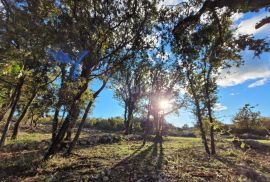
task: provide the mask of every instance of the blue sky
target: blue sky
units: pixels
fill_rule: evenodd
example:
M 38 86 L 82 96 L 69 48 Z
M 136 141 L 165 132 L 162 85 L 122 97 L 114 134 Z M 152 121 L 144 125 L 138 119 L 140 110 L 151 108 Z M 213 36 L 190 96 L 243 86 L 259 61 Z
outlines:
M 257 105 L 256 110 L 260 111 L 263 116 L 270 116 L 270 53 L 265 53 L 260 56 L 260 58 L 255 58 L 252 52 L 248 51 L 243 51 L 242 53 L 245 64 L 238 68 L 234 68 L 230 69 L 230 73 L 224 70 L 220 79 L 218 80 L 219 88 L 218 97 L 219 95 L 219 102 L 214 110 L 216 110 L 215 115 L 221 121 L 225 123 L 230 123 L 232 116 L 245 104 Z M 238 30 L 234 33 L 237 35 L 242 34 L 252 34 L 257 38 L 270 37 L 270 26 L 269 24 L 257 30 L 254 27 L 257 22 L 264 17 L 270 16 L 270 12 L 266 12 L 264 9 L 256 13 L 236 14 L 232 17 Z M 99 95 L 92 113 L 92 117 L 102 117 L 104 118 L 116 116 L 123 116 L 123 109 L 119 102 L 114 98 L 113 98 L 113 91 L 107 88 Z M 192 125 L 195 123 L 195 118 L 191 113 L 189 108 L 185 110 L 180 110 L 179 115 L 172 115 L 167 117 L 167 121 L 177 126 L 181 126 L 185 124 Z M 99 83 L 95 83 L 94 88 L 95 86 Z

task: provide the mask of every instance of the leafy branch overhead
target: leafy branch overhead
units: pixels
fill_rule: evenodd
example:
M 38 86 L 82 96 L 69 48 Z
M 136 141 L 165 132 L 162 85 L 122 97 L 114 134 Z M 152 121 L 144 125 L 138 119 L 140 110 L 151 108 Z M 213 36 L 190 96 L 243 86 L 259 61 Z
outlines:
M 269 17 L 257 18 L 270 10 L 270 0 L 195 0 L 177 1 L 143 0 L 0 0 L 0 155 L 0 179 L 6 181 L 175 181 L 269 181 L 269 147 L 266 140 L 257 140 L 269 138 L 270 118 L 261 116 L 267 111 L 258 105 L 258 111 L 248 103 L 233 115 L 228 117 L 225 113 L 231 113 L 240 103 L 257 102 L 267 105 L 266 87 L 254 88 L 269 83 L 269 40 L 264 31 L 269 25 Z M 224 87 L 219 82 L 230 80 L 222 76 L 233 77 L 232 82 L 237 84 L 249 80 L 254 80 L 245 96 L 237 92 L 228 94 L 232 87 Z M 257 20 L 249 31 L 241 31 L 242 20 L 250 26 L 249 20 Z M 242 91 L 244 84 L 233 89 Z M 241 13 L 242 18 L 234 20 Z

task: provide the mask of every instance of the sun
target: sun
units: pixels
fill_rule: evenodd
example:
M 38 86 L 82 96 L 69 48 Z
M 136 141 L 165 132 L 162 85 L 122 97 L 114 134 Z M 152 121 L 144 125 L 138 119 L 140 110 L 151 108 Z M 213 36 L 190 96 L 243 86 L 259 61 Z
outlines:
M 169 101 L 165 99 L 163 99 L 159 101 L 159 108 L 162 109 L 167 109 L 170 105 Z

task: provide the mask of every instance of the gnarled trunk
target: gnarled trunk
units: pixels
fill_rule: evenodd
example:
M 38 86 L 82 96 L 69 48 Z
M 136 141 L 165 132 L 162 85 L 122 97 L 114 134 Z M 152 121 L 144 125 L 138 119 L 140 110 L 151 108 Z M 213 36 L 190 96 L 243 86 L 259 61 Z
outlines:
M 127 103 L 125 103 L 124 112 L 124 122 L 125 130 L 125 134 L 129 133 L 127 132 L 128 124 L 127 125 L 128 118 L 127 120 L 128 117 L 127 116 L 128 110 Z
M 128 108 L 128 114 L 127 121 L 126 130 L 126 134 L 131 134 L 132 132 L 133 126 L 132 121 L 133 123 L 132 119 L 133 121 L 133 109 L 134 111 L 133 107 L 134 109 L 133 105 L 129 105 Z
M 204 146 L 206 153 L 210 155 L 210 151 L 209 149 L 207 140 L 205 131 L 203 127 L 203 119 L 200 106 L 199 100 L 196 93 L 194 86 L 194 81 L 190 74 L 190 73 L 189 69 L 187 72 L 187 76 L 190 86 L 192 95 L 194 100 L 196 112 L 196 115 L 198 122 L 201 134 L 201 138 L 204 145 Z
M 209 110 L 209 118 L 211 126 L 210 129 L 210 133 L 211 147 L 211 153 L 212 155 L 216 154 L 215 145 L 214 132 L 214 128 L 213 123 L 214 125 L 212 114 L 211 108 L 207 110 Z
M 9 108 L 8 106 L 9 104 L 8 103 L 4 103 L 1 108 L 0 115 L 0 122 L 1 122 Z
M 50 145 L 48 152 L 45 154 L 44 159 L 44 160 L 48 160 L 50 156 L 54 155 L 57 151 L 59 149 L 60 145 L 63 141 L 69 127 L 70 127 L 70 123 L 76 121 L 78 117 L 80 112 L 81 98 L 81 97 L 88 87 L 88 81 L 86 81 L 83 86 L 79 89 L 79 91 L 75 96 L 73 102 L 74 103 L 70 108 L 67 116 L 57 134 L 52 142 L 51 147 Z
M 209 149 L 207 140 L 205 131 L 203 127 L 202 116 L 200 109 L 199 103 L 196 101 L 195 101 L 197 117 L 200 130 L 201 134 L 202 141 L 204 145 L 205 150 L 207 154 L 210 154 L 210 150 Z
M 12 106 L 13 101 L 14 103 L 14 99 L 15 97 L 17 92 L 15 88 L 14 91 L 10 97 L 9 101 L 3 104 L 0 111 L 0 122 L 1 122 L 5 115 L 9 110 Z
M 54 116 L 52 123 L 52 142 L 55 138 L 57 133 L 58 123 L 58 118 L 61 105 L 58 100 L 58 103 L 56 105 Z
M 87 106 L 86 110 L 85 111 L 82 119 L 78 129 L 76 133 L 74 138 L 70 144 L 68 150 L 67 149 L 67 154 L 70 154 L 72 151 L 79 138 L 79 137 L 84 125 L 87 118 L 87 116 L 90 110 L 93 103 L 93 101 L 90 101 Z
M 205 92 L 206 96 L 206 104 L 208 112 L 208 116 L 210 124 L 210 137 L 211 153 L 212 155 L 216 154 L 215 146 L 214 131 L 214 121 L 212 111 L 211 102 L 210 93 L 211 95 L 209 88 L 211 83 L 210 81 L 211 77 L 210 79 L 212 72 L 212 68 L 213 70 L 212 66 L 210 66 L 208 72 L 207 70 L 206 81 L 205 88 L 206 94 Z
M 65 139 L 67 141 L 71 141 L 72 131 L 76 124 L 77 120 L 73 121 L 72 120 L 67 130 L 67 133 Z
M 4 145 L 10 125 L 15 111 L 16 109 L 16 107 L 21 95 L 21 89 L 24 83 L 24 77 L 22 77 L 24 76 L 20 77 L 18 84 L 17 84 L 15 93 L 17 93 L 13 96 L 15 96 L 14 100 L 12 104 L 11 110 L 8 117 L 7 121 L 4 128 L 0 142 L 0 147 Z
M 58 120 L 59 113 L 63 102 L 62 101 L 63 97 L 61 93 L 61 92 L 64 88 L 65 84 L 65 80 L 66 74 L 65 65 L 61 65 L 61 85 L 59 93 L 59 98 L 56 104 L 55 109 L 54 117 L 52 123 L 52 141 L 54 140 L 57 134 L 58 124 L 59 121 Z
M 48 152 L 45 154 L 44 159 L 44 160 L 48 160 L 50 156 L 55 154 L 59 148 L 61 143 L 63 142 L 63 140 L 68 128 L 71 121 L 72 120 L 77 118 L 79 114 L 80 108 L 79 109 L 79 104 L 77 103 L 78 104 L 74 104 L 71 108 L 68 115 L 62 125 L 57 134 L 52 142 L 51 146 L 49 148 Z
M 82 119 L 78 129 L 76 133 L 74 138 L 70 144 L 68 150 L 67 149 L 67 154 L 70 154 L 72 151 L 79 138 L 80 134 L 82 130 L 86 120 L 89 112 L 94 101 L 103 89 L 105 88 L 107 81 L 103 81 L 103 83 L 101 87 L 93 94 L 93 99 L 89 101 L 88 105 L 87 106 Z
M 28 109 L 33 101 L 37 94 L 36 90 L 32 95 L 28 102 L 27 103 L 20 116 L 16 122 L 13 129 L 13 133 L 11 139 L 13 139 L 13 140 L 17 138 L 19 126 L 21 122 L 25 116 L 28 110 Z

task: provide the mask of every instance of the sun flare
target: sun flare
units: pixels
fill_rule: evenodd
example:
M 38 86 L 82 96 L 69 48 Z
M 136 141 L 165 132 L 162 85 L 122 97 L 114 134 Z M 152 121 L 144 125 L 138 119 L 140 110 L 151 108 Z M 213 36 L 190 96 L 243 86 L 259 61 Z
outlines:
M 159 105 L 160 109 L 167 109 L 170 105 L 169 101 L 165 99 L 163 99 L 159 101 Z

